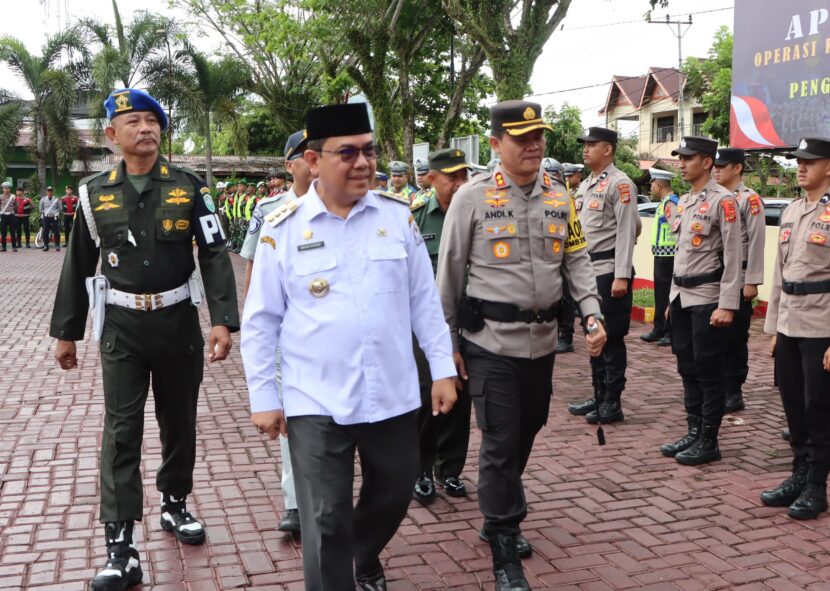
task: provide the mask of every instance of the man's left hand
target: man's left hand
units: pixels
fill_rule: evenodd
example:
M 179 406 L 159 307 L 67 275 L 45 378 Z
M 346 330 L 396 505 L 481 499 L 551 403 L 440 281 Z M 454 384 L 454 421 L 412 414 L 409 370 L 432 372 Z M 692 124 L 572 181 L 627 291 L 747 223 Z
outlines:
M 593 333 L 586 334 L 586 344 L 590 357 L 598 357 L 602 352 L 602 350 L 607 341 L 607 334 L 604 325 L 596 320 L 593 316 L 589 316 L 586 322 L 596 324 L 597 328 Z
M 455 382 L 455 378 L 444 378 L 433 382 L 432 391 L 432 415 L 436 417 L 439 413 L 446 414 L 451 410 L 457 400 L 457 396 Z
M 830 372 L 830 347 L 828 347 L 828 348 L 824 355 L 823 362 L 823 366 L 825 370 L 825 371 Z
M 209 348 L 209 354 L 208 358 L 210 363 L 226 359 L 232 347 L 232 343 L 229 329 L 225 326 L 213 326 L 209 336 L 208 350 Z
M 613 280 L 611 288 L 611 296 L 614 298 L 621 298 L 627 295 L 628 291 L 628 280 L 626 279 L 617 278 Z
M 745 285 L 743 289 L 743 297 L 745 301 L 750 302 L 754 300 L 758 295 L 758 287 L 755 285 Z
M 734 317 L 734 311 L 719 308 L 714 310 L 710 319 L 710 325 L 714 327 L 727 327 L 732 324 Z

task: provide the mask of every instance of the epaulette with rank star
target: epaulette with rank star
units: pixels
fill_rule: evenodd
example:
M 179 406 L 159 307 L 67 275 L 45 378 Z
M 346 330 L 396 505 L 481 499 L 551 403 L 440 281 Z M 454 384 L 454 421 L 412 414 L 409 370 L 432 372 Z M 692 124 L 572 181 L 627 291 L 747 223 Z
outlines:
M 422 200 L 414 202 L 413 203 L 410 207 L 410 210 L 413 212 L 417 211 L 421 209 L 426 206 L 429 202 L 429 199 L 425 200 Z
M 410 206 L 410 202 L 407 196 L 399 194 L 394 193 L 387 191 L 375 191 L 376 195 L 392 200 L 407 206 L 408 207 Z
M 265 221 L 273 227 L 275 227 L 292 215 L 299 207 L 301 203 L 301 200 L 292 200 L 279 207 L 265 217 Z

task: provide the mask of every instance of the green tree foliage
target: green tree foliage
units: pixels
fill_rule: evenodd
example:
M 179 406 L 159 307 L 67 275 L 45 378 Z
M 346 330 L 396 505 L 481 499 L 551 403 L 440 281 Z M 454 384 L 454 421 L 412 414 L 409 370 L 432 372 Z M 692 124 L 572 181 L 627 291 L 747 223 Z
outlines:
M 498 100 L 521 99 L 528 93 L 530 79 L 535 63 L 542 51 L 546 42 L 567 13 L 572 0 L 485 0 L 442 0 L 442 4 L 448 15 L 454 20 L 459 31 L 481 46 L 486 56 L 495 81 L 495 93 Z
M 578 138 L 583 135 L 583 128 L 581 120 L 581 113 L 578 107 L 565 103 L 557 111 L 552 104 L 546 108 L 544 115 L 545 120 L 552 126 L 554 131 L 546 133 L 546 155 L 556 159 L 560 162 L 578 163 L 582 161 L 582 144 L 578 143 Z
M 5 178 L 10 156 L 14 150 L 20 133 L 20 129 L 24 119 L 25 111 L 23 103 L 0 91 L 0 177 Z
M 639 178 L 643 176 L 643 172 L 639 166 L 639 160 L 636 153 L 637 145 L 637 140 L 634 138 L 621 138 L 618 142 L 614 160 L 615 166 L 636 182 Z
M 82 36 L 76 28 L 71 28 L 46 39 L 40 55 L 31 54 L 21 40 L 8 36 L 0 37 L 0 61 L 6 64 L 33 96 L 33 100 L 25 108 L 25 117 L 30 121 L 33 132 L 31 150 L 37 165 L 39 185 L 46 186 L 46 162 L 52 165 L 52 183 L 55 183 L 57 172 L 68 169 L 81 154 L 81 140 L 72 119 L 72 108 L 77 104 L 79 97 L 78 90 L 84 79 L 84 65 L 88 56 L 86 45 Z M 66 65 L 61 64 L 61 57 L 67 58 Z M 12 94 L 7 91 L 2 91 L 7 97 Z
M 701 61 L 695 58 L 688 58 L 683 67 L 684 74 L 688 75 L 686 89 L 711 115 L 703 124 L 703 132 L 728 146 L 732 73 L 733 35 L 725 25 L 718 30 L 708 53 L 708 59 Z

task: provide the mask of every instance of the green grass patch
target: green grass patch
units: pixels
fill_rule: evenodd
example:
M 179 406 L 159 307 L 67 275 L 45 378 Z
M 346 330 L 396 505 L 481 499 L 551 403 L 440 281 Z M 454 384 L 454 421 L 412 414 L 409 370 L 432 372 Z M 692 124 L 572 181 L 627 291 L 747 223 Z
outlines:
M 643 308 L 654 307 L 655 303 L 653 289 L 647 288 L 641 288 L 643 289 L 638 289 L 633 292 L 633 306 Z

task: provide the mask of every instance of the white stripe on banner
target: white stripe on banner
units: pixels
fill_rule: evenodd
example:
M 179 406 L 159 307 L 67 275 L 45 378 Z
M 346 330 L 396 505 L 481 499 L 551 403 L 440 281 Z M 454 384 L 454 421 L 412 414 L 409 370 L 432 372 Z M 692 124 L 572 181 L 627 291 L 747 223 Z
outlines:
M 765 138 L 758 129 L 751 110 L 750 106 L 740 97 L 732 95 L 731 100 L 731 106 L 735 111 L 736 121 L 741 130 L 747 138 L 756 143 L 765 146 L 774 147 L 776 146 Z

